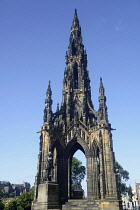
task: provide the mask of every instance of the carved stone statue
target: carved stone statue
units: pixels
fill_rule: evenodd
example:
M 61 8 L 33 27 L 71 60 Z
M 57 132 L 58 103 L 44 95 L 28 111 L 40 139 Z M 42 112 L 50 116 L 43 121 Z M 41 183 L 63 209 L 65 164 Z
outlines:
M 77 191 L 84 191 L 82 189 L 81 182 L 76 180 L 75 183 L 74 190 Z
M 52 181 L 53 175 L 53 161 L 52 154 L 53 153 L 49 152 L 46 159 L 46 168 L 45 181 Z

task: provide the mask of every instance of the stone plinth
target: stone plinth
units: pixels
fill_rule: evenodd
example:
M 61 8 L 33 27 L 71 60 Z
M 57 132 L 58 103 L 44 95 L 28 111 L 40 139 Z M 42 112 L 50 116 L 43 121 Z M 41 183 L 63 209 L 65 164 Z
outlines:
M 83 199 L 83 190 L 74 190 L 73 193 L 73 199 Z
M 58 184 L 49 182 L 45 182 L 47 183 L 39 184 L 38 187 L 38 193 L 37 200 L 32 203 L 32 208 L 30 209 L 35 210 L 48 210 L 55 209 L 59 210 L 60 209 L 59 202 L 59 188 Z

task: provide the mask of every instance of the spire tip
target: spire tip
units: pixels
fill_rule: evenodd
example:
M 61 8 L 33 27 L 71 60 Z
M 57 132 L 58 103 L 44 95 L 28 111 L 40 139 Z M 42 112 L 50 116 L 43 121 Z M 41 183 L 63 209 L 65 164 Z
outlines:
M 77 9 L 75 7 L 75 12 L 74 12 L 77 17 Z

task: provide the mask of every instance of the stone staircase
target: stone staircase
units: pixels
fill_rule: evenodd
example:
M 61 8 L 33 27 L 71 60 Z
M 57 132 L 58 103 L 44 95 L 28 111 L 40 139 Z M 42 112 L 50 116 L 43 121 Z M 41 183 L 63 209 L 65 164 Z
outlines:
M 74 199 L 70 200 L 62 206 L 62 210 L 99 210 L 98 205 L 99 207 L 99 202 L 97 201 L 90 201 L 85 199 L 79 200 Z

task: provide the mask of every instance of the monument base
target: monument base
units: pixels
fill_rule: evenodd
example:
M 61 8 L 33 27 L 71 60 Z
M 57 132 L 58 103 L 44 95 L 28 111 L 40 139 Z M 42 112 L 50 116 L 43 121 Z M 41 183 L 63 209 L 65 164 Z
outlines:
M 32 205 L 31 210 L 49 210 L 47 209 L 51 210 L 52 208 L 52 210 L 56 209 L 54 210 L 59 210 L 61 209 L 59 203 L 59 185 L 55 183 L 49 182 L 45 182 L 47 183 L 39 184 L 38 187 L 38 193 L 37 200 L 35 201 L 33 201 Z
M 83 191 L 84 190 L 74 190 L 73 193 L 73 199 L 83 199 L 84 194 Z

